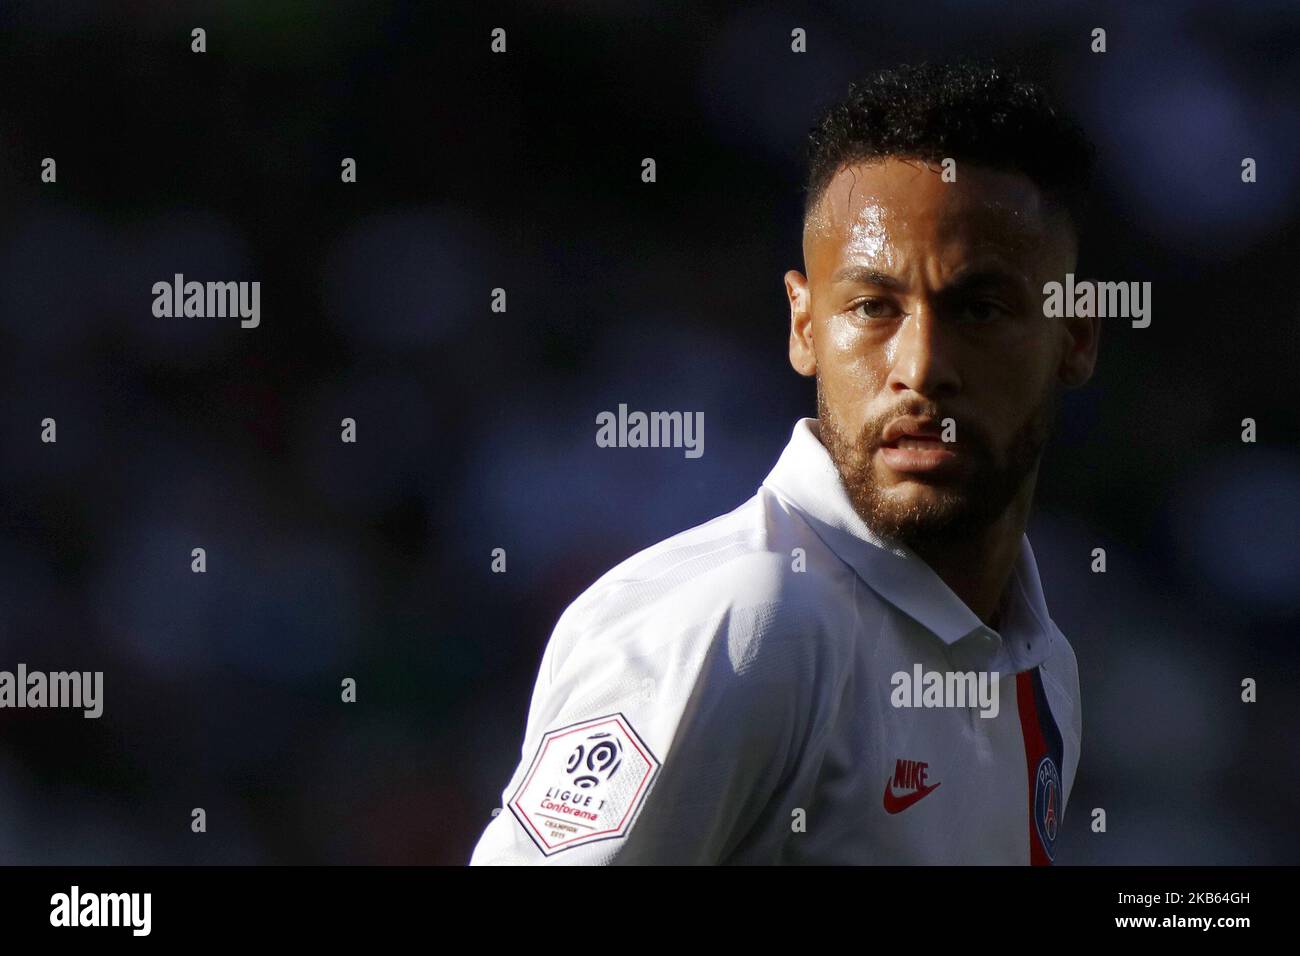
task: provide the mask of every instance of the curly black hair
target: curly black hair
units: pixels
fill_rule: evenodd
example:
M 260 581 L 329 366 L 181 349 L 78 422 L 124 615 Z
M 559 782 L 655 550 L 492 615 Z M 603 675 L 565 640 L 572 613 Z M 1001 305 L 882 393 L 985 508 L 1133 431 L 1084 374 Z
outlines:
M 826 109 L 811 130 L 806 144 L 808 171 L 804 202 L 804 221 L 842 166 L 887 157 L 909 158 L 936 164 L 945 157 L 1026 175 L 1050 202 L 1067 211 L 1077 236 L 1095 161 L 1095 148 L 1076 124 L 1053 107 L 1041 86 L 1021 76 L 1016 68 L 989 61 L 960 60 L 952 63 L 908 65 L 880 71 L 850 85 L 846 98 Z

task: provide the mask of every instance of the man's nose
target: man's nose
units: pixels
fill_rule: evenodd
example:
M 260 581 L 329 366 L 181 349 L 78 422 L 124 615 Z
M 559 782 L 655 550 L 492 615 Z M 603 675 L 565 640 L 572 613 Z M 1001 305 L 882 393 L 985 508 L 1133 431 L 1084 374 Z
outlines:
M 901 324 L 897 334 L 887 386 L 891 391 L 898 392 L 910 390 L 928 398 L 937 399 L 953 394 L 961 388 L 954 351 L 956 346 L 950 324 L 942 322 L 933 306 L 922 303 Z

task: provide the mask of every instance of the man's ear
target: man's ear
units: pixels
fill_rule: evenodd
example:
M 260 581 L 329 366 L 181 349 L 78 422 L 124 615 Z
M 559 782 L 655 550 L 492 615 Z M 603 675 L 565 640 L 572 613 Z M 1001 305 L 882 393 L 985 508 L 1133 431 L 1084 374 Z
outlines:
M 1097 359 L 1101 320 L 1098 316 L 1088 317 L 1068 317 L 1063 319 L 1066 332 L 1066 348 L 1062 358 L 1058 374 L 1062 384 L 1069 388 L 1083 386 L 1092 376 Z
M 813 340 L 811 300 L 806 278 L 796 270 L 790 270 L 785 274 L 784 281 L 790 308 L 789 358 L 793 368 L 801 375 L 810 377 L 816 374 L 816 358 Z

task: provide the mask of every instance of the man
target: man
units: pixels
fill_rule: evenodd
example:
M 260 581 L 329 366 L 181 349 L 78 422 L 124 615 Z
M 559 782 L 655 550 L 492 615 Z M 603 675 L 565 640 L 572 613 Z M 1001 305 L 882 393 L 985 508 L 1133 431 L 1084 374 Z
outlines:
M 1044 316 L 1042 286 L 1076 267 L 1079 205 L 1092 159 L 1088 142 L 1046 104 L 1040 90 L 992 67 L 962 65 L 888 70 L 855 87 L 812 131 L 803 241 L 806 274 L 787 272 L 791 365 L 816 381 L 818 419 L 803 419 L 757 494 L 734 511 L 653 546 L 607 572 L 563 613 L 543 656 L 517 767 L 470 863 L 891 863 L 1050 864 L 1079 759 L 1081 716 L 1075 654 L 1048 614 L 1025 527 L 1059 392 L 1089 380 L 1097 352 L 1098 320 Z

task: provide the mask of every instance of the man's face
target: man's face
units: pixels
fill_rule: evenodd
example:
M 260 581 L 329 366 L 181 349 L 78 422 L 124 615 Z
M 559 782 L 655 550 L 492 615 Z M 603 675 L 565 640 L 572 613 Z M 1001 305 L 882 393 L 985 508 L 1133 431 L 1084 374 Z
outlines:
M 806 278 L 795 270 L 785 276 L 791 311 L 790 359 L 799 373 L 816 376 L 821 439 L 837 465 L 856 510 L 875 531 L 908 544 L 985 527 L 1005 513 L 1012 500 L 1031 494 L 1041 449 L 1050 430 L 1060 389 L 1086 382 L 1096 358 L 1097 320 L 1045 318 L 1041 287 L 1075 268 L 1074 240 L 1065 218 L 1048 207 L 1028 177 L 960 164 L 955 182 L 944 182 L 937 168 L 894 158 L 841 168 L 804 228 Z

